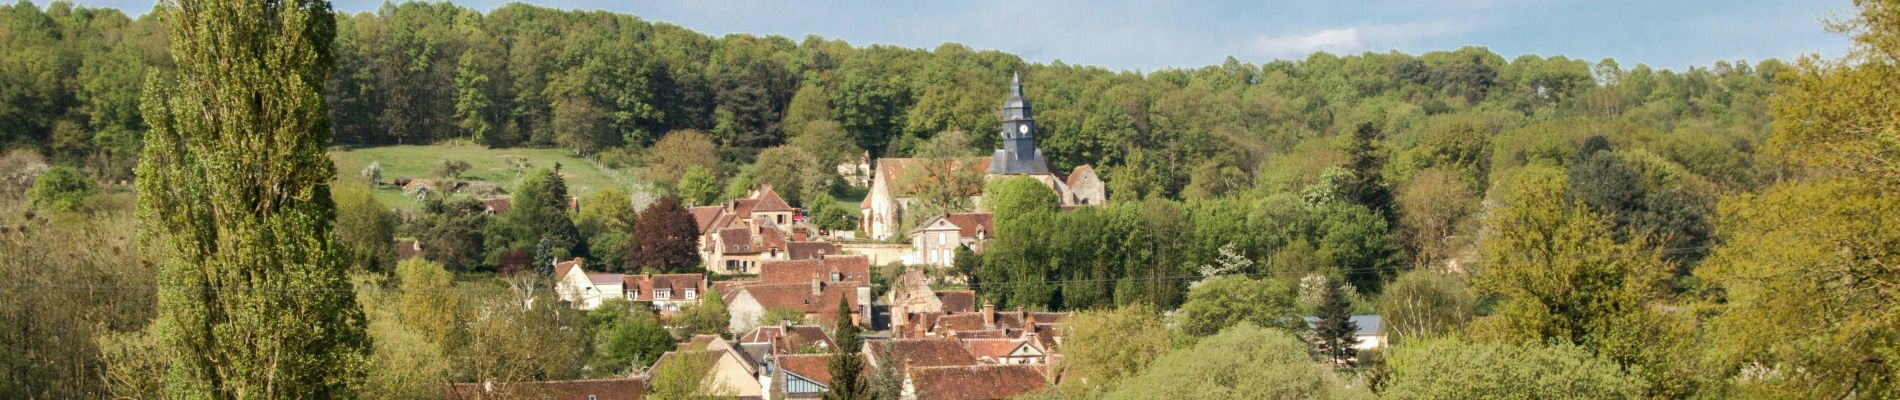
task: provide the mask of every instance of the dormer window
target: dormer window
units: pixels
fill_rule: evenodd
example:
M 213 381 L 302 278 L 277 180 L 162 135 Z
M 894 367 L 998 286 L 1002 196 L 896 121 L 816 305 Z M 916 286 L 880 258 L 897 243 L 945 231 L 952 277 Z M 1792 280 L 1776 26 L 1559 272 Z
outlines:
M 833 272 L 831 275 L 831 281 L 834 282 L 838 282 L 842 280 L 842 274 L 837 272 Z
M 669 300 L 671 294 L 669 289 L 656 289 L 653 294 L 655 300 Z
M 697 299 L 697 293 L 696 289 L 688 288 L 690 289 L 685 289 L 684 294 L 686 300 L 693 300 Z

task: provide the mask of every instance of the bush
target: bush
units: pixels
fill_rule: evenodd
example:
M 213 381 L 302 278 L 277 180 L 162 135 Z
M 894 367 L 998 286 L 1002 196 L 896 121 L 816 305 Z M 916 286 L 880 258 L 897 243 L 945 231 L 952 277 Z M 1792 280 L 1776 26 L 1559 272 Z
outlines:
M 1641 396 L 1646 385 L 1639 379 L 1626 373 L 1614 362 L 1592 356 L 1588 350 L 1574 345 L 1543 346 L 1496 343 L 1471 343 L 1455 340 L 1427 340 L 1396 348 L 1388 358 L 1389 380 L 1382 397 L 1397 399 L 1444 399 L 1467 398 L 1508 399 L 1626 399 Z
M 77 169 L 62 166 L 52 168 L 37 178 L 27 192 L 29 203 L 36 207 L 62 211 L 86 211 L 87 201 L 97 190 L 97 185 Z

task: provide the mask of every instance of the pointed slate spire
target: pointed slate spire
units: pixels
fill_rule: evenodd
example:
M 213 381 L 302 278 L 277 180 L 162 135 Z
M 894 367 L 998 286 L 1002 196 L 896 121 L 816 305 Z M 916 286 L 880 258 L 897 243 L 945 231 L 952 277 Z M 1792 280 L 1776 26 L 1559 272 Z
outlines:
M 1035 136 L 1036 132 L 1030 104 L 1023 95 L 1022 84 L 1019 74 L 1012 74 L 1009 94 L 1003 106 L 1001 134 L 1003 148 L 997 150 L 992 157 L 988 172 L 992 174 L 1048 174 L 1047 162 L 1042 156 L 1036 144 Z

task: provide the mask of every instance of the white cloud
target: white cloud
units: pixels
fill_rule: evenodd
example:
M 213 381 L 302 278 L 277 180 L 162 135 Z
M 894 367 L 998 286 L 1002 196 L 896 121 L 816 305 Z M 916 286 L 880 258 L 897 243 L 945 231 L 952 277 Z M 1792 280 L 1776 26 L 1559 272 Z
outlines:
M 1304 35 L 1264 36 L 1257 36 L 1249 47 L 1253 53 L 1268 57 L 1293 57 L 1302 56 L 1317 51 L 1325 51 L 1335 53 L 1354 52 L 1364 47 L 1359 28 L 1349 27 L 1342 29 L 1328 29 Z

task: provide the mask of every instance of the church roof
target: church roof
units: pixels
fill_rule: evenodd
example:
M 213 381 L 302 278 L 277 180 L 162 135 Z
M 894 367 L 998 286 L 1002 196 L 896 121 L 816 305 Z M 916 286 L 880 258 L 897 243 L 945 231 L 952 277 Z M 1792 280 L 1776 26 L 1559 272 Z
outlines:
M 1072 172 L 1067 178 L 1065 182 L 1068 186 L 1072 187 L 1077 186 L 1083 176 L 1094 176 L 1095 173 L 1090 165 L 1084 164 L 1075 167 Z

